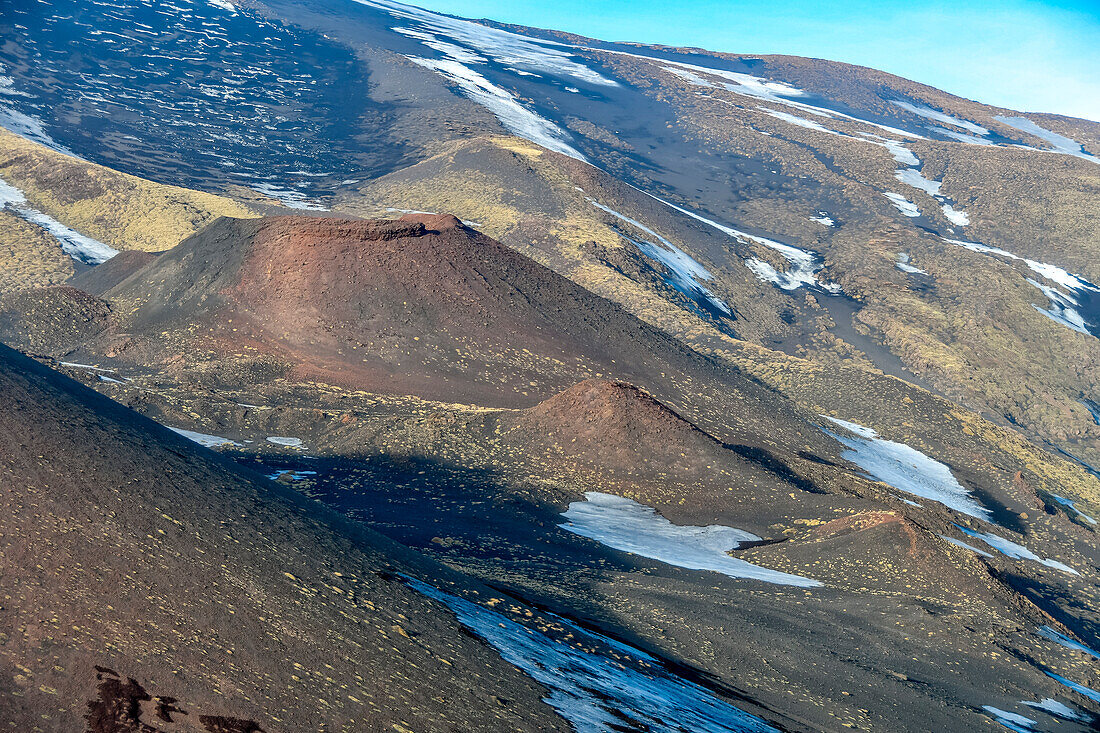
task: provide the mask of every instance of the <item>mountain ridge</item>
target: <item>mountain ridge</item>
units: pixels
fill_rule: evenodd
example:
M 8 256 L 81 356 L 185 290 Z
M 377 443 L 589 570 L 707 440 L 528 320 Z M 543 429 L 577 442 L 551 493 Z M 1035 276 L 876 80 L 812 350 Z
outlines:
M 1100 422 L 1095 374 L 1100 366 L 1100 124 L 993 107 L 869 68 L 783 55 L 754 56 L 616 42 L 440 14 L 389 0 L 180 0 L 173 8 L 83 0 L 16 1 L 0 18 L 0 339 L 36 358 L 37 365 L 0 348 L 0 388 L 12 404 L 0 413 L 0 467 L 8 495 L 0 531 L 13 572 L 1 575 L 0 698 L 17 701 L 21 724 L 45 713 L 103 729 L 272 730 L 338 725 L 407 731 L 517 729 L 902 730 L 1011 728 L 1066 733 L 1094 726 L 1100 629 Z

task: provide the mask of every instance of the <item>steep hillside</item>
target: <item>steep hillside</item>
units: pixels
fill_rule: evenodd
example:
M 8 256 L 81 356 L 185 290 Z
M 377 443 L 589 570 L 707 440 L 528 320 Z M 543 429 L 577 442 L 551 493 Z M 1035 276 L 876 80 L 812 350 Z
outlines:
M 1100 719 L 1100 391 L 1100 123 L 1003 109 L 868 68 L 817 59 L 611 42 L 548 30 L 457 18 L 391 0 L 176 0 L 177 5 L 18 0 L 0 12 L 0 336 L 40 364 L 0 349 L 0 413 L 1 556 L 14 570 L 0 578 L 0 720 L 10 700 L 16 725 L 97 731 L 456 730 L 741 731 L 1088 730 Z
M 222 373 L 218 383 L 239 385 L 276 374 L 294 380 L 310 380 L 370 391 L 497 406 L 527 406 L 584 378 L 612 375 L 630 378 L 699 418 L 719 434 L 755 445 L 788 440 L 820 445 L 821 437 L 786 401 L 734 371 L 702 356 L 595 295 L 447 216 L 408 215 L 398 220 L 369 221 L 307 217 L 272 217 L 256 220 L 222 220 L 134 274 L 103 296 L 114 312 L 111 333 L 86 346 L 94 352 L 133 364 L 178 370 L 204 365 Z
M 0 417 L 1 470 L 5 494 L 0 522 L 4 561 L 0 659 L 6 679 L 0 690 L 0 719 L 15 725 L 75 730 L 85 721 L 95 733 L 161 729 L 162 723 L 176 723 L 186 730 L 300 730 L 326 724 L 360 728 L 565 730 L 533 685 L 487 647 L 470 639 L 446 611 L 393 580 L 392 572 L 433 573 L 431 565 L 369 531 L 345 523 L 316 504 L 242 469 L 5 347 L 0 347 L 0 381 L 8 406 Z
M 167 17 L 143 7 L 115 7 L 94 17 L 98 28 L 125 38 L 128 49 L 148 49 L 147 27 L 173 42 L 138 67 L 109 44 L 92 43 L 79 31 L 39 35 L 25 30 L 55 24 L 71 30 L 89 21 L 81 4 L 63 18 L 44 4 L 20 7 L 7 26 L 0 61 L 13 77 L 9 126 L 36 140 L 154 180 L 191 185 L 300 209 L 335 208 L 375 217 L 388 208 L 451 213 L 483 226 L 491 235 L 695 347 L 714 348 L 730 335 L 830 364 L 850 359 L 923 385 L 1096 465 L 1097 426 L 1080 400 L 1097 400 L 1090 374 L 1100 367 L 1098 124 L 1001 109 L 871 69 L 791 56 L 753 56 L 603 41 L 547 31 L 463 20 L 386 0 L 271 0 L 232 10 L 200 2 L 186 15 Z M 162 74 L 190 81 L 168 93 L 158 85 Z M 105 99 L 118 114 L 90 114 L 90 100 Z M 54 266 L 32 284 L 55 284 L 63 274 Z M 66 67 L 75 43 L 88 67 Z M 502 142 L 505 132 L 526 142 Z
M 869 441 L 864 446 L 834 423 L 831 430 L 856 448 L 839 456 L 722 445 L 634 386 L 597 380 L 584 382 L 525 410 L 494 410 L 300 384 L 187 400 L 186 391 L 156 391 L 161 380 L 138 379 L 133 385 L 109 385 L 112 393 L 170 424 L 182 424 L 235 441 L 227 451 L 382 532 L 527 599 L 579 618 L 662 657 L 674 658 L 794 719 L 791 729 L 842 730 L 849 724 L 902 731 L 935 725 L 985 725 L 980 705 L 1000 703 L 1007 710 L 1038 692 L 1093 709 L 1043 675 L 1044 668 L 1090 684 L 1088 654 L 1066 654 L 1031 631 L 1055 619 L 1088 645 L 1097 630 L 1095 533 L 1071 509 L 1057 510 L 1049 487 L 1023 457 L 988 450 L 979 420 L 948 450 L 914 442 L 924 454 Z M 942 500 L 974 513 L 975 506 L 954 501 L 945 476 L 957 476 L 970 498 L 995 511 L 986 520 L 943 506 Z M 1024 546 L 1034 559 L 1009 558 L 966 531 Z M 893 485 L 858 476 L 848 462 L 879 445 L 879 462 L 859 463 Z M 1088 493 L 1069 493 L 1079 511 L 1092 516 L 1097 494 L 1094 480 Z M 297 436 L 303 444 L 297 451 L 262 445 L 269 435 Z M 883 473 L 892 451 L 910 473 Z M 203 417 L 187 423 L 190 410 Z
M 22 191 L 30 205 L 72 228 L 119 250 L 162 251 L 170 248 L 220 216 L 247 217 L 254 214 L 249 208 L 224 197 L 146 180 L 52 150 L 0 129 L 0 175 L 6 182 Z

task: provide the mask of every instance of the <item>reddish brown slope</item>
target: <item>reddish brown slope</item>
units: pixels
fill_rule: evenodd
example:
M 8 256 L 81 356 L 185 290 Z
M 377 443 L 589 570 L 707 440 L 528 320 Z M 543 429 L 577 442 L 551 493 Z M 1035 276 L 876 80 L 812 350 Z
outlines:
M 787 438 L 790 444 L 821 443 L 820 435 L 789 402 L 727 367 L 700 355 L 605 300 L 450 217 L 420 215 L 390 222 L 308 217 L 272 217 L 256 220 L 221 220 L 122 282 L 105 296 L 120 317 L 120 327 L 132 341 L 125 357 L 141 363 L 189 363 L 204 356 L 225 365 L 225 357 L 280 363 L 291 379 L 323 381 L 351 388 L 500 407 L 528 407 L 588 377 L 616 377 L 635 382 L 726 440 L 733 429 L 742 443 Z
M 715 463 L 731 454 L 720 443 L 638 388 L 627 383 L 602 380 L 586 380 L 524 411 L 500 418 L 505 441 L 535 455 L 549 453 L 619 475 L 661 473 L 674 475 L 683 480 L 697 479 Z
M 565 373 L 597 371 L 611 360 L 607 322 L 623 321 L 608 314 L 618 309 L 447 216 L 410 216 L 396 222 L 304 217 L 273 217 L 260 220 L 223 220 L 111 291 L 108 297 L 138 305 L 131 327 L 138 335 L 181 324 L 220 354 L 251 348 L 289 362 L 297 378 L 313 378 L 375 391 L 393 391 L 443 399 L 513 403 L 526 393 L 566 386 Z

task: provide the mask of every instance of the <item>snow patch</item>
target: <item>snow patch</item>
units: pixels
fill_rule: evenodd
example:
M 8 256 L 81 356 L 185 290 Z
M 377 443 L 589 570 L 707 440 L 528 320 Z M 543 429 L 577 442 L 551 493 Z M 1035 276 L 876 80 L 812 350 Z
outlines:
M 942 182 L 928 179 L 917 168 L 907 168 L 896 171 L 895 176 L 899 181 L 924 192 L 936 199 L 941 205 L 945 218 L 957 226 L 966 226 L 970 224 L 969 216 L 963 211 L 955 209 L 945 198 L 941 193 Z
M 1065 720 L 1083 722 L 1091 722 L 1092 718 L 1086 714 L 1077 712 L 1072 708 L 1052 698 L 1045 698 L 1040 701 L 1035 702 L 1031 701 L 1020 701 L 1023 705 L 1046 712 L 1051 715 Z
M 842 119 L 871 126 L 894 135 L 918 139 L 926 139 L 922 135 L 793 99 L 808 96 L 805 91 L 790 84 L 744 73 L 706 67 L 684 62 L 656 58 L 639 54 L 605 49 L 591 49 L 599 51 L 637 58 L 660 64 L 664 71 L 672 73 L 694 85 L 702 87 L 721 88 L 731 92 L 776 104 L 784 105 L 826 119 Z M 820 127 L 821 131 L 848 137 L 843 133 Z M 801 118 L 794 118 L 800 121 L 793 124 L 801 124 L 807 122 Z M 707 80 L 708 76 L 720 81 L 714 82 Z M 774 111 L 762 108 L 771 115 Z
M 466 64 L 470 63 L 477 64 L 488 63 L 486 58 L 461 46 L 441 40 L 429 33 L 425 33 L 406 28 L 393 28 L 396 32 L 421 41 L 424 45 L 445 55 L 457 62 Z
M 889 151 L 896 162 L 906 165 L 912 166 L 916 166 L 920 165 L 920 159 L 900 142 L 875 135 L 867 136 L 867 141 L 885 148 Z
M 815 253 L 741 231 L 724 225 L 652 194 L 632 186 L 630 187 L 664 205 L 746 244 L 755 243 L 778 251 L 793 267 L 785 273 L 779 273 L 769 265 L 757 259 L 747 260 L 746 265 L 762 280 L 772 282 L 786 290 L 792 290 L 803 285 L 812 285 L 832 294 L 839 294 L 842 290 L 838 284 L 818 281 L 814 275 L 824 267 L 818 261 Z
M 455 42 L 487 56 L 502 66 L 577 80 L 596 86 L 615 87 L 620 85 L 585 65 L 574 60 L 575 55 L 565 50 L 566 44 L 536 38 L 483 25 L 473 21 L 447 16 L 391 0 L 355 0 L 361 4 L 388 12 L 393 17 L 417 23 L 426 31 L 446 36 Z
M 669 240 L 638 221 L 612 209 L 590 198 L 586 198 L 593 206 L 609 214 L 649 235 L 658 241 L 659 245 L 646 241 L 625 237 L 647 256 L 662 263 L 671 273 L 671 284 L 680 292 L 694 299 L 701 297 L 718 310 L 728 316 L 732 314 L 725 302 L 718 298 L 699 281 L 714 279 L 712 274 L 683 250 L 673 244 Z
M 819 212 L 818 216 L 811 217 L 811 220 L 816 222 L 828 228 L 832 228 L 836 226 L 834 220 L 825 212 Z
M 924 105 L 917 105 L 899 100 L 890 100 L 892 104 L 919 116 L 961 128 L 977 135 L 988 135 L 990 130 L 969 121 L 957 118 Z
M 311 200 L 303 192 L 269 183 L 258 183 L 251 185 L 252 189 L 268 197 L 278 201 L 286 208 L 300 210 L 329 211 L 327 207 Z
M 1011 127 L 1039 138 L 1050 144 L 1055 152 L 1089 160 L 1095 163 L 1100 163 L 1100 159 L 1084 151 L 1083 146 L 1074 140 L 1044 128 L 1029 119 L 1022 117 L 1011 117 L 996 115 L 995 119 Z
M 171 430 L 181 436 L 208 448 L 217 448 L 227 446 L 233 446 L 240 447 L 241 444 L 223 437 L 167 426 Z
M 941 134 L 949 138 L 962 142 L 985 146 L 996 146 L 996 143 L 990 140 L 954 130 L 932 127 L 927 129 Z
M 975 252 L 1000 256 L 1011 260 L 1023 262 L 1034 272 L 1054 283 L 1074 292 L 1085 290 L 1100 294 L 1100 289 L 1082 276 L 1070 273 L 1058 266 L 1021 257 L 1003 249 L 979 243 L 940 237 L 946 242 Z M 1075 296 L 1039 282 L 1031 278 L 1026 278 L 1027 282 L 1041 291 L 1050 300 L 1050 306 L 1047 310 L 1033 304 L 1035 309 L 1052 320 L 1077 332 L 1088 335 L 1092 333 L 1088 324 L 1077 310 L 1079 304 Z
M 735 93 L 781 104 L 792 105 L 790 97 L 806 96 L 805 91 L 786 83 L 768 80 L 754 75 L 700 66 L 684 62 L 654 59 L 649 57 L 626 53 L 628 55 L 653 61 L 662 61 L 672 67 L 661 67 L 675 74 L 672 68 L 677 68 L 684 72 L 691 72 L 690 76 L 678 73 L 682 77 L 700 86 L 717 86 L 699 75 L 707 75 L 722 80 L 721 87 Z M 810 105 L 797 104 L 793 106 L 810 108 L 806 111 L 814 111 L 822 116 L 828 117 L 832 116 L 831 111 L 820 110 Z
M 73 362 L 61 361 L 63 362 L 59 362 L 60 365 L 72 368 L 91 370 L 100 372 L 115 373 L 117 370 L 109 368 L 104 368 L 96 366 Z
M 0 104 L 0 127 L 24 138 L 40 144 L 58 152 L 75 157 L 79 157 L 74 152 L 59 144 L 46 132 L 42 122 L 38 119 L 17 110 L 5 104 Z M 8 96 L 13 96 L 9 91 Z
M 994 254 L 1007 257 L 1016 260 L 1023 259 L 1005 250 L 975 242 L 945 238 L 940 237 L 944 241 L 964 248 L 975 252 L 987 254 Z
M 289 477 L 291 481 L 295 481 L 295 482 L 306 479 L 310 476 L 316 476 L 318 472 L 312 471 L 299 471 L 288 469 L 282 469 L 268 475 L 268 479 L 276 480 L 285 475 Z
M 1100 292 L 1099 288 L 1080 276 L 1072 274 L 1057 266 L 1028 259 L 1024 259 L 1025 264 L 1036 273 L 1056 284 L 1071 290 L 1091 290 L 1095 292 Z
M 1096 702 L 1100 702 L 1100 692 L 1081 684 L 1072 681 L 1053 672 L 1047 671 L 1046 674 L 1067 687 Z
M 710 88 L 714 88 L 716 85 L 687 69 L 668 66 L 661 69 L 682 79 L 695 86 Z
M 987 522 L 991 520 L 991 513 L 972 498 L 967 490 L 955 478 L 946 465 L 905 444 L 882 439 L 874 430 L 852 422 L 823 415 L 826 419 L 843 428 L 846 434 L 823 429 L 823 431 L 850 449 L 841 456 L 863 469 L 870 477 L 907 493 L 937 502 L 951 509 Z
M 1010 730 L 1020 733 L 1034 733 L 1037 721 L 1018 714 L 1007 711 L 988 705 L 985 705 L 981 708 L 988 713 L 997 723 Z
M 957 226 L 967 226 L 971 223 L 968 214 L 964 211 L 955 209 L 951 204 L 942 204 L 942 210 L 946 219 Z
M 416 64 L 435 71 L 454 84 L 469 98 L 491 111 L 509 132 L 549 149 L 587 163 L 586 158 L 569 143 L 570 136 L 558 126 L 521 105 L 509 92 L 494 84 L 481 74 L 456 60 L 439 60 L 416 57 L 408 57 Z
M 586 501 L 571 503 L 562 516 L 570 521 L 558 526 L 562 529 L 597 541 L 607 546 L 681 568 L 719 572 L 733 578 L 749 578 L 771 583 L 809 588 L 820 586 L 820 581 L 768 569 L 731 557 L 727 553 L 744 543 L 760 541 L 760 537 L 746 531 L 720 525 L 700 526 L 679 526 L 662 517 L 655 510 L 627 498 L 599 492 L 585 492 Z
M 1002 554 L 1012 559 L 1033 561 L 1045 566 L 1073 575 L 1079 575 L 1078 571 L 1058 561 L 1051 559 L 1043 559 L 1027 548 L 1010 540 L 991 533 L 983 533 L 955 524 L 958 529 L 966 535 L 973 538 L 979 539 Z
M 1078 303 L 1076 299 L 1050 286 L 1044 285 L 1031 278 L 1026 278 L 1027 282 L 1040 290 L 1049 299 L 1050 307 L 1045 309 L 1032 303 L 1033 308 L 1053 321 L 1084 335 L 1091 335 L 1083 316 L 1077 309 Z
M 273 436 L 269 436 L 265 439 L 270 443 L 286 447 L 300 449 L 304 448 L 303 441 L 299 438 L 295 437 Z
M 676 205 L 653 196 L 656 200 L 744 243 L 755 243 L 769 248 L 777 252 L 790 263 L 791 269 L 781 273 L 769 264 L 755 258 L 746 260 L 745 264 L 759 279 L 772 283 L 785 290 L 793 290 L 804 285 L 819 287 L 828 292 L 835 294 L 840 292 L 840 285 L 818 281 L 815 274 L 822 269 L 815 253 L 728 227 Z
M 1081 643 L 1059 632 L 1053 628 L 1045 625 L 1039 628 L 1036 633 L 1041 637 L 1047 639 L 1067 648 L 1087 653 L 1100 661 L 1100 653 Z
M 918 207 L 912 202 L 902 195 L 895 192 L 884 192 L 884 196 L 904 215 L 912 218 L 919 217 L 921 213 Z
M 227 11 L 235 15 L 237 14 L 237 9 L 235 5 L 228 0 L 208 0 L 209 5 L 219 9 Z
M 910 255 L 907 253 L 898 253 L 895 265 L 901 271 L 912 274 L 928 274 L 927 272 L 910 264 Z
M 756 258 L 748 259 L 745 264 L 759 279 L 770 282 L 785 290 L 793 290 L 803 286 L 815 286 L 833 294 L 840 293 L 840 286 L 834 283 L 821 282 L 815 276 L 822 268 L 815 253 L 769 239 L 737 231 L 736 236 L 743 241 L 753 242 L 778 252 L 789 263 L 790 268 L 784 272 L 778 272 L 771 265 Z
M 411 578 L 405 578 L 410 588 L 449 607 L 460 623 L 490 644 L 503 658 L 545 687 L 549 693 L 544 701 L 551 706 L 577 730 L 589 733 L 612 733 L 623 730 L 644 730 L 653 733 L 681 733 L 688 730 L 699 733 L 780 733 L 764 721 L 717 698 L 700 686 L 673 675 L 652 662 L 652 658 L 629 646 L 571 624 L 572 644 L 568 644 L 515 622 L 501 614 Z M 617 659 L 584 650 L 601 646 L 615 648 Z
M 932 196 L 939 196 L 942 182 L 930 180 L 924 177 L 920 171 L 914 168 L 905 168 L 897 171 L 895 175 L 897 179 L 905 184 L 923 191 Z
M 949 543 L 958 547 L 969 550 L 983 557 L 992 558 L 995 556 L 990 553 L 980 549 L 963 541 L 941 534 L 940 537 Z
M 794 125 L 817 131 L 840 136 L 847 137 L 846 135 L 825 127 L 819 123 L 791 114 L 763 107 L 757 108 L 775 118 Z
M 1027 283 L 1033 285 L 1042 291 L 1052 305 L 1048 308 L 1042 308 L 1032 303 L 1033 308 L 1057 324 L 1061 324 L 1067 328 L 1072 329 L 1087 336 L 1091 334 L 1083 316 L 1077 310 L 1077 298 L 1065 294 L 1057 288 L 1034 281 L 1031 277 L 1026 277 Z

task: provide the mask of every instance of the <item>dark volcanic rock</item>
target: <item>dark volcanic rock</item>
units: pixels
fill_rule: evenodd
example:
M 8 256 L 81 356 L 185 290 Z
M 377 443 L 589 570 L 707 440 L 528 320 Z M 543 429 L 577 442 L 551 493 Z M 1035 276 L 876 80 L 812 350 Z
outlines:
M 0 389 L 6 406 L 0 412 L 0 596 L 0 666 L 13 684 L 0 685 L 0 718 L 29 730 L 49 714 L 54 729 L 108 733 L 161 730 L 169 718 L 201 724 L 209 731 L 307 730 L 327 725 L 385 731 L 397 724 L 416 730 L 563 730 L 563 722 L 539 701 L 543 692 L 489 648 L 464 634 L 450 613 L 377 572 L 456 577 L 379 535 L 349 523 L 310 500 L 231 463 L 8 348 L 0 346 Z M 507 708 L 495 703 L 497 696 L 513 701 Z

